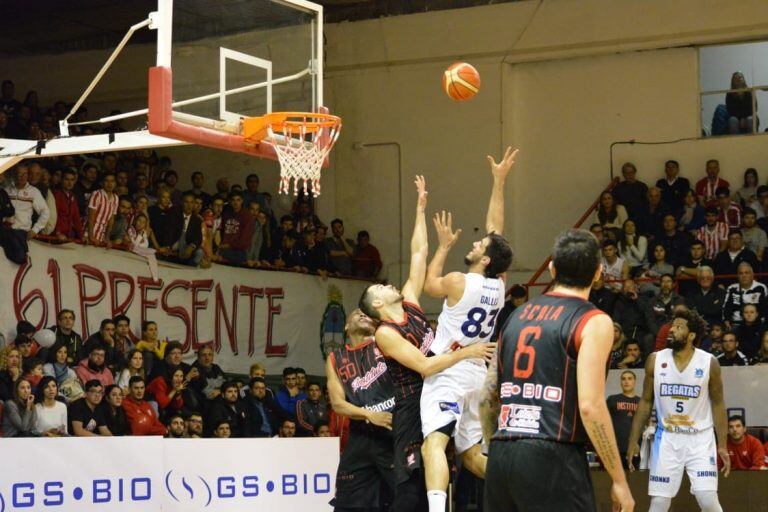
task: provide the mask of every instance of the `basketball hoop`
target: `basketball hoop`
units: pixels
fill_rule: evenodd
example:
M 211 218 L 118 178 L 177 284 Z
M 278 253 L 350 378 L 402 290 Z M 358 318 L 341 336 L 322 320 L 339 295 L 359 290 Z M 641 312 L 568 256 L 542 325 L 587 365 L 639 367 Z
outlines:
M 293 194 L 297 195 L 301 188 L 312 193 L 315 198 L 320 194 L 320 181 L 321 169 L 339 135 L 342 124 L 340 118 L 331 114 L 302 112 L 276 112 L 253 118 L 243 119 L 243 136 L 247 144 L 269 143 L 274 147 L 280 166 L 281 178 L 279 192 L 288 194 L 293 181 Z

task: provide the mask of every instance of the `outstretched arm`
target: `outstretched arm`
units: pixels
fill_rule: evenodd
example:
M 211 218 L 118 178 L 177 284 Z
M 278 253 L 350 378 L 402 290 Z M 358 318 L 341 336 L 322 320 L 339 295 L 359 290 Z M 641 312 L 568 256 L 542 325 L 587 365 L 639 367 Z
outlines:
M 452 230 L 452 215 L 443 211 L 439 214 L 436 213 L 433 220 L 439 240 L 438 248 L 427 268 L 427 272 L 424 290 L 429 296 L 439 298 L 448 298 L 450 307 L 460 300 L 464 290 L 465 282 L 464 275 L 459 272 L 454 272 L 442 277 L 443 269 L 448 253 L 459 237 L 462 229 L 458 229 L 454 234 Z
M 498 164 L 490 155 L 486 157 L 490 165 L 493 177 L 493 185 L 486 220 L 486 229 L 487 233 L 491 233 L 502 234 L 504 225 L 504 191 L 506 178 L 514 163 L 519 150 L 513 150 L 509 146 L 505 152 L 503 159 Z
M 377 345 L 384 355 L 395 360 L 402 365 L 426 377 L 437 373 L 465 359 L 477 359 L 481 358 L 487 360 L 491 358 L 495 350 L 496 343 L 476 343 L 448 353 L 427 357 L 417 348 L 393 330 L 388 328 L 379 328 L 376 333 L 376 341 Z
M 427 201 L 427 194 L 424 176 L 416 175 L 415 182 L 418 194 L 414 230 L 411 241 L 411 256 L 409 276 L 407 281 L 403 286 L 402 293 L 405 300 L 418 304 L 418 300 L 421 294 L 424 284 L 427 263 L 428 243 L 425 213 Z

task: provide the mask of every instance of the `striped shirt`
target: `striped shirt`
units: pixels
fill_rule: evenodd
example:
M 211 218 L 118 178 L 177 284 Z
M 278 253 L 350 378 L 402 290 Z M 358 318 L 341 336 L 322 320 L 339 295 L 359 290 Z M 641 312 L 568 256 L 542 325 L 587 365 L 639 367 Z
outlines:
M 729 183 L 725 180 L 718 177 L 714 183 L 711 182 L 707 176 L 697 182 L 695 186 L 695 191 L 697 195 L 703 198 L 705 205 L 709 206 L 712 205 L 716 205 L 716 190 L 719 188 L 729 188 Z
M 741 224 L 741 215 L 742 217 L 741 208 L 735 203 L 731 202 L 727 209 L 724 212 L 722 208 L 718 208 L 719 212 L 718 221 L 727 223 L 728 227 L 731 229 L 736 229 L 740 228 Z
M 705 251 L 705 258 L 710 259 L 714 259 L 720 250 L 720 244 L 722 240 L 727 240 L 729 231 L 727 224 L 717 221 L 713 229 L 710 229 L 706 224 L 696 231 L 696 238 L 703 243 Z
M 111 199 L 103 189 L 96 191 L 90 196 L 88 209 L 95 211 L 95 217 L 91 242 L 106 243 L 106 232 L 109 222 L 118 210 L 119 200 L 117 194 L 112 194 Z

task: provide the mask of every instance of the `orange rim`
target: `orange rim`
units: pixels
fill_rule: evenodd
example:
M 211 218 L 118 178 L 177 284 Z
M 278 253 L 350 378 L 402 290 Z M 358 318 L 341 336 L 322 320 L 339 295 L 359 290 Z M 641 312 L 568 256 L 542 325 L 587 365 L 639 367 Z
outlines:
M 257 117 L 244 118 L 242 131 L 245 139 L 253 141 L 260 141 L 267 137 L 269 127 L 275 133 L 287 133 L 292 135 L 309 134 L 315 133 L 324 128 L 330 129 L 341 125 L 341 118 L 335 115 L 309 112 L 274 112 Z

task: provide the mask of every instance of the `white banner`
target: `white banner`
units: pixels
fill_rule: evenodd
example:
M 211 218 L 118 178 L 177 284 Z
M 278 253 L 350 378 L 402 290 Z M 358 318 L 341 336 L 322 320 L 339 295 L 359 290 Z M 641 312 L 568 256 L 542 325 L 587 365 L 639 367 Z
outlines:
M 329 503 L 335 493 L 335 476 L 339 458 L 338 438 L 288 439 L 164 439 L 157 437 L 123 437 L 115 438 L 2 439 L 3 463 L 0 467 L 0 512 L 46 511 L 65 512 L 247 512 L 258 510 L 286 512 L 319 512 L 333 510 Z
M 3 463 L 0 467 L 0 512 L 42 511 L 69 512 L 152 512 L 161 510 L 164 488 L 162 484 L 163 464 L 163 439 L 158 437 L 112 438 L 72 438 L 41 439 L 25 438 L 4 439 L 0 441 Z
M 722 368 L 722 373 L 725 403 L 729 416 L 735 414 L 743 415 L 748 426 L 768 426 L 768 409 L 765 405 L 765 384 L 768 380 L 768 365 L 746 367 L 728 367 Z M 606 386 L 607 395 L 617 394 L 621 393 L 620 380 L 621 370 L 610 370 Z M 637 380 L 636 391 L 637 396 L 642 395 L 644 377 L 645 373 L 644 369 L 634 369 Z
M 76 312 L 75 329 L 86 339 L 89 334 L 98 331 L 100 320 L 122 314 L 130 316 L 133 334 L 138 337 L 142 320 L 157 321 L 160 338 L 182 341 L 187 360 L 193 359 L 195 350 L 202 344 L 212 343 L 217 354 L 216 362 L 227 372 L 247 373 L 251 362 L 260 361 L 266 365 L 268 374 L 279 374 L 285 366 L 302 366 L 309 374 L 320 375 L 324 374 L 322 343 L 327 346 L 341 343 L 345 315 L 354 308 L 367 281 L 329 279 L 287 272 L 262 271 L 216 265 L 207 270 L 161 263 L 159 283 L 152 280 L 146 261 L 133 253 L 70 244 L 56 246 L 33 241 L 30 245 L 30 264 L 19 266 L 11 263 L 0 254 L 0 289 L 4 298 L 0 307 L 0 330 L 11 343 L 17 321 L 24 318 L 39 328 L 55 325 L 57 311 L 70 308 Z
M 163 512 L 246 512 L 261 511 L 288 512 L 320 512 L 333 510 L 329 503 L 335 492 L 335 479 L 339 458 L 339 438 L 295 438 L 291 439 L 238 439 L 166 440 L 164 447 L 166 465 L 163 477 L 165 493 Z

